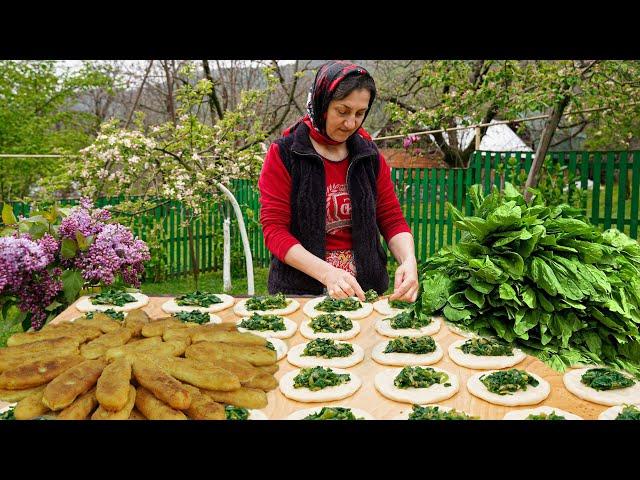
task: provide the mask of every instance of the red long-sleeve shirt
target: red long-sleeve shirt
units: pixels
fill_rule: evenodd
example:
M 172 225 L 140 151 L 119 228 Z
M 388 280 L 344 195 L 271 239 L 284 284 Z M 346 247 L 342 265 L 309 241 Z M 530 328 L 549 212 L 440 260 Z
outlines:
M 280 157 L 278 145 L 274 143 L 270 147 L 265 158 L 258 184 L 261 204 L 260 219 L 267 248 L 282 262 L 291 246 L 301 243 L 289 232 L 291 213 L 290 204 L 291 178 Z M 326 250 L 352 249 L 351 222 L 351 207 L 346 185 L 346 176 L 349 160 L 345 159 L 339 162 L 334 162 L 324 159 L 327 194 L 327 229 L 325 238 Z M 411 231 L 403 216 L 390 175 L 390 168 L 380 153 L 380 167 L 377 179 L 376 219 L 381 233 L 387 243 L 398 233 Z

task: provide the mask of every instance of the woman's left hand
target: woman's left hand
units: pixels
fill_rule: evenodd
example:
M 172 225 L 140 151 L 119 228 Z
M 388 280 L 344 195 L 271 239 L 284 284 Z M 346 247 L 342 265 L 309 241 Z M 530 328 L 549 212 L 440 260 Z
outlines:
M 389 300 L 397 300 L 413 302 L 417 299 L 417 294 L 419 286 L 417 268 L 417 263 L 415 259 L 406 260 L 396 269 L 395 274 L 394 292 L 389 298 Z

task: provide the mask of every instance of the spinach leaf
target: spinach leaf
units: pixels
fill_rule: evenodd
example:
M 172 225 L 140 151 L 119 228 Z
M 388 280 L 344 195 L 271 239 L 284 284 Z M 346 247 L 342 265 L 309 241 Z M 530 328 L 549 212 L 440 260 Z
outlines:
M 110 317 L 115 320 L 122 321 L 125 317 L 124 312 L 117 312 L 112 309 L 108 309 L 104 311 L 94 311 L 86 312 L 85 314 L 85 318 L 88 319 L 93 319 L 95 314 L 97 313 L 101 313 L 106 315 Z
M 357 418 L 352 412 L 350 408 L 340 407 L 323 407 L 320 411 L 307 415 L 303 420 L 363 420 L 363 418 Z
M 449 377 L 445 372 L 437 371 L 430 367 L 410 366 L 406 366 L 401 371 L 394 379 L 394 385 L 399 388 L 403 389 L 412 388 L 427 388 L 435 384 L 443 384 L 446 388 L 452 384 L 448 383 Z
M 326 358 L 345 357 L 352 355 L 354 351 L 353 346 L 349 343 L 337 343 L 332 339 L 327 339 L 319 338 L 313 340 L 307 344 L 301 356 L 309 356 Z
M 427 317 L 417 318 L 409 311 L 407 312 L 402 312 L 392 317 L 386 318 L 382 321 L 390 321 L 391 328 L 396 329 L 419 329 L 428 325 L 432 322 L 431 317 Z
M 307 388 L 312 391 L 317 391 L 328 387 L 340 385 L 349 382 L 351 378 L 349 374 L 336 374 L 331 368 L 317 367 L 313 367 L 311 368 L 302 368 L 299 373 L 299 374 L 294 377 L 294 388 Z
M 322 314 L 312 319 L 309 324 L 314 333 L 338 333 L 351 330 L 353 328 L 353 324 L 351 320 L 339 314 Z
M 365 292 L 365 301 L 371 303 L 372 303 L 378 300 L 379 296 L 377 292 L 373 289 L 370 289 Z
M 315 306 L 315 309 L 319 311 L 329 312 L 344 311 L 353 311 L 363 307 L 359 300 L 350 297 L 342 299 L 335 299 L 331 297 L 327 296 L 322 301 Z
M 206 308 L 214 304 L 220 303 L 224 302 L 216 295 L 211 293 L 205 292 L 196 291 L 194 292 L 178 296 L 175 300 L 176 304 L 182 306 L 198 306 Z
M 14 415 L 15 406 L 13 406 L 1 414 L 0 415 L 0 421 L 3 420 L 15 420 L 15 413 Z
M 477 356 L 514 356 L 513 348 L 510 346 L 495 340 L 484 338 L 473 338 L 466 341 L 458 348 L 466 354 L 476 355 Z
M 440 410 L 440 406 L 422 406 L 413 404 L 412 409 L 413 409 L 408 418 L 410 420 L 475 420 L 477 417 L 470 416 L 463 412 L 453 409 L 446 411 Z
M 195 311 L 190 311 L 188 312 L 184 311 L 182 312 L 177 312 L 172 315 L 173 317 L 178 319 L 183 322 L 187 322 L 201 324 L 209 323 L 211 319 L 209 313 L 205 312 Z
M 262 315 L 255 313 L 251 317 L 243 319 L 238 326 L 249 330 L 262 331 L 282 331 L 286 330 L 283 317 L 276 315 L 268 314 Z
M 285 295 L 281 292 L 273 295 L 254 296 L 247 300 L 246 305 L 247 310 L 259 310 L 261 311 L 285 308 L 290 301 L 286 299 Z
M 128 293 L 122 291 L 111 289 L 105 291 L 90 297 L 91 303 L 95 305 L 108 305 L 123 306 L 127 303 L 136 302 L 136 298 Z
M 247 420 L 249 416 L 249 412 L 247 409 L 230 405 L 226 405 L 225 410 L 226 420 Z
M 594 368 L 588 370 L 582 375 L 581 380 L 582 383 L 596 390 L 601 391 L 617 389 L 629 387 L 635 384 L 635 382 L 622 374 L 611 369 L 603 368 Z
M 615 420 L 640 420 L 640 409 L 633 405 L 624 405 L 624 407 L 620 413 L 616 416 Z
M 389 305 L 391 308 L 402 309 L 408 309 L 414 306 L 414 302 L 403 301 L 401 300 L 391 300 L 390 302 L 389 300 Z
M 548 414 L 547 413 L 533 414 L 528 415 L 525 419 L 528 420 L 567 420 L 564 416 L 556 414 L 554 410 Z
M 502 395 L 512 394 L 519 390 L 526 390 L 528 386 L 536 387 L 540 382 L 525 371 L 516 369 L 511 369 L 504 371 L 498 371 L 480 376 L 480 380 L 487 388 L 490 392 Z
M 383 353 L 399 353 L 422 354 L 426 354 L 434 352 L 437 347 L 435 342 L 432 337 L 428 336 L 416 337 L 409 337 L 403 336 L 395 338 L 387 343 Z

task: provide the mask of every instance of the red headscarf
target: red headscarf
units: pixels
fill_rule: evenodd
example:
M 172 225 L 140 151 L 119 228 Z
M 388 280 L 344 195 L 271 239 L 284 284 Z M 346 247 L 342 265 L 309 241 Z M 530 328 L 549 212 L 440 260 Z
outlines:
M 328 107 L 340 82 L 350 75 L 370 75 L 368 71 L 362 67 L 352 63 L 341 61 L 332 61 L 324 64 L 319 68 L 307 99 L 307 114 L 282 133 L 286 136 L 301 123 L 305 123 L 309 128 L 311 137 L 319 143 L 327 145 L 336 145 L 342 143 L 330 139 L 326 132 L 326 119 Z M 371 92 L 368 108 L 364 115 L 363 123 L 375 98 L 375 92 Z M 371 136 L 361 127 L 355 132 L 370 140 Z

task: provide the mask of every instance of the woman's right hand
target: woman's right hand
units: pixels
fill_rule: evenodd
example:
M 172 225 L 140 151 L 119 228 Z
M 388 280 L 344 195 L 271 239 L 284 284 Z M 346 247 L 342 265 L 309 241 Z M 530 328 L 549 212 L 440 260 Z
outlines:
M 346 271 L 336 267 L 330 266 L 326 273 L 322 276 L 321 281 L 326 287 L 329 296 L 338 299 L 354 296 L 358 297 L 358 300 L 365 301 L 365 297 L 364 292 L 358 283 L 355 277 Z

